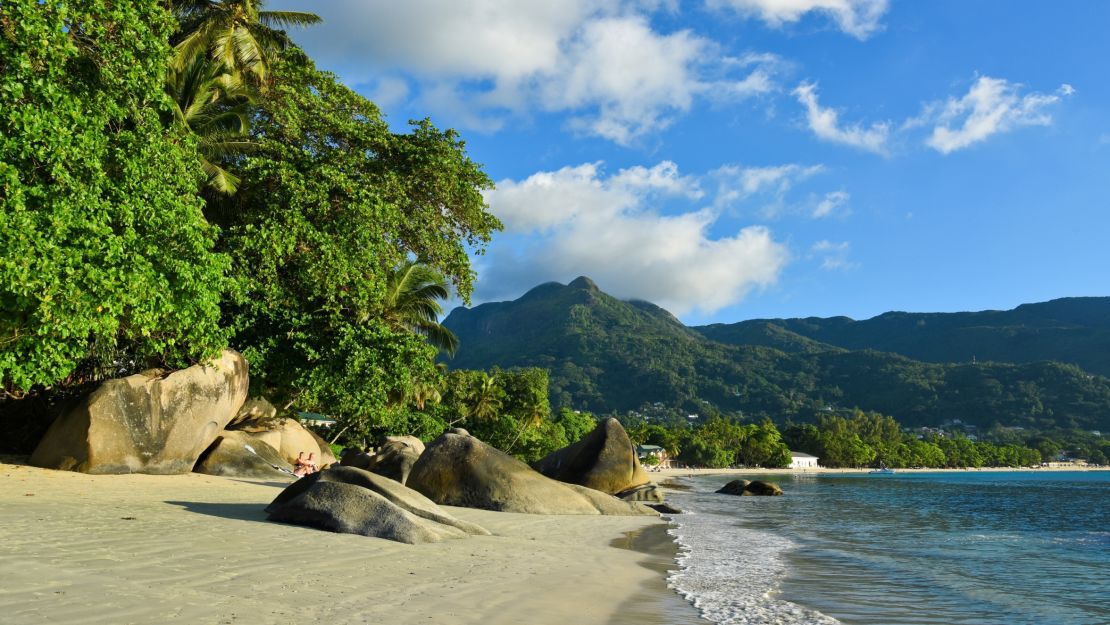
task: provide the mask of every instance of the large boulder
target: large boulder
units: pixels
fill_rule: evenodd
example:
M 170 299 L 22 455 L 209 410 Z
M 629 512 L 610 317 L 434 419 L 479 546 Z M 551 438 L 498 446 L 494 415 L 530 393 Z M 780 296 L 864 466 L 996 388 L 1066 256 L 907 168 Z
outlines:
M 640 486 L 650 484 L 650 478 L 639 463 L 635 448 L 621 424 L 614 417 L 602 420 L 593 431 L 575 443 L 551 453 L 533 465 L 536 470 L 553 479 L 584 486 L 613 495 Z
M 782 489 L 776 484 L 770 482 L 760 481 L 752 481 L 737 479 L 728 483 L 716 492 L 717 493 L 741 496 L 779 496 L 783 495 Z
M 387 445 L 390 443 L 401 443 L 413 449 L 417 455 L 422 454 L 426 447 L 422 440 L 412 435 L 406 435 L 402 436 L 386 436 L 383 445 Z
M 413 544 L 440 541 L 453 538 L 464 538 L 470 535 L 489 535 L 488 531 L 475 524 L 455 518 L 419 493 L 407 488 L 393 480 L 353 467 L 335 466 L 329 469 L 304 477 L 288 487 L 266 508 L 270 520 L 311 526 L 332 531 L 378 537 Z
M 421 442 L 419 451 L 408 442 L 399 440 L 390 440 L 380 447 L 377 453 L 370 457 L 364 468 L 370 471 L 405 484 L 413 467 L 419 458 L 424 446 Z
M 468 435 L 445 433 L 428 445 L 409 475 L 407 485 L 439 504 L 512 512 L 544 514 L 625 515 L 656 515 L 653 511 L 639 503 L 623 501 L 604 493 L 580 486 L 562 483 L 543 476 L 519 460 Z
M 225 429 L 194 466 L 194 472 L 225 477 L 276 478 L 290 479 L 293 466 L 284 459 L 278 451 L 268 444 L 244 432 Z M 253 452 L 247 449 L 248 445 Z
M 166 374 L 161 371 L 150 371 L 106 382 L 64 412 L 51 426 L 29 459 L 34 466 L 101 474 L 130 473 L 175 474 L 191 472 L 198 459 L 237 413 L 246 398 L 248 389 L 248 367 L 244 359 L 234 351 L 224 350 L 218 359 Z
M 234 429 L 246 432 L 274 447 L 288 462 L 293 463 L 302 451 L 306 457 L 311 453 L 316 455 L 314 459 L 318 466 L 323 467 L 334 464 L 336 460 L 329 445 L 317 435 L 294 419 L 288 418 L 281 418 L 275 420 L 258 422 L 254 421 L 246 421 L 233 426 Z
M 251 423 L 254 424 L 264 424 L 276 421 L 277 409 L 269 401 L 262 397 L 251 397 L 246 400 L 228 426 L 229 428 L 233 428 L 238 425 Z

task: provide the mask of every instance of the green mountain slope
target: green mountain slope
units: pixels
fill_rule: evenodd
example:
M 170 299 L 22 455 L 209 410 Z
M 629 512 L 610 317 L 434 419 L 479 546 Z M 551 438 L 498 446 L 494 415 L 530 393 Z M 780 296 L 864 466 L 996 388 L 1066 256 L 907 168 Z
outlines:
M 588 278 L 580 278 L 565 286 L 553 282 L 538 286 L 517 300 L 455 309 L 443 323 L 458 335 L 461 347 L 448 365 L 454 368 L 537 366 L 550 370 L 551 396 L 556 406 L 571 406 L 601 413 L 621 412 L 657 402 L 691 412 L 704 412 L 706 402 L 718 410 L 758 417 L 809 419 L 830 407 L 878 410 L 910 425 L 933 425 L 953 418 L 985 426 L 997 423 L 1030 427 L 1080 427 L 1088 429 L 1110 429 L 1110 379 L 1090 375 L 1074 366 L 1048 362 L 1021 364 L 940 364 L 920 362 L 895 354 L 869 350 L 852 351 L 830 346 L 772 323 L 762 329 L 752 324 L 743 331 L 765 344 L 730 345 L 706 338 L 652 303 L 621 301 L 600 291 Z
M 937 363 L 984 361 L 1027 363 L 1050 360 L 1074 364 L 1091 373 L 1110 376 L 1110 296 L 1060 299 L 1042 303 L 1022 305 L 1012 310 L 959 313 L 916 313 L 890 312 L 861 322 L 846 317 L 789 319 L 759 319 L 730 324 L 717 324 L 693 328 L 712 340 L 733 344 L 769 345 L 793 352 L 805 351 L 790 348 L 790 344 L 812 341 L 851 350 L 868 349 L 897 353 L 914 359 Z M 768 328 L 776 328 L 782 336 L 776 335 Z

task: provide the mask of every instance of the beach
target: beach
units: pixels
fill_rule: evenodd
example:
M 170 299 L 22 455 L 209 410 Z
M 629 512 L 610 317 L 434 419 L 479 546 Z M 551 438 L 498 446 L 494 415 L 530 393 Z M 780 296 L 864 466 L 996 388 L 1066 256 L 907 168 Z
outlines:
M 93 475 L 33 468 L 10 456 L 0 467 L 0 620 L 9 625 L 40 623 L 106 624 L 187 623 L 292 624 L 296 623 L 601 624 L 697 622 L 695 611 L 664 584 L 665 570 L 673 565 L 674 550 L 661 519 L 640 517 L 529 515 L 447 507 L 449 513 L 484 526 L 495 535 L 414 546 L 383 540 L 268 522 L 263 509 L 288 482 L 262 482 L 199 475 Z

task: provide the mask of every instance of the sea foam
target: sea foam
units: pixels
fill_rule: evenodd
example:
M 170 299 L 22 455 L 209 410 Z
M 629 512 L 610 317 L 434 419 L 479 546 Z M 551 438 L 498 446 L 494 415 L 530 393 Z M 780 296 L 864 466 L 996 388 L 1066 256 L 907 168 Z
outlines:
M 686 512 L 669 517 L 675 527 L 669 531 L 681 548 L 677 562 L 680 568 L 669 576 L 669 585 L 697 607 L 704 618 L 720 625 L 833 625 L 841 622 L 817 611 L 777 598 L 779 584 L 788 572 L 785 553 L 797 547 L 792 540 L 769 531 L 742 527 L 728 510 L 716 510 L 705 496 L 697 493 L 676 493 L 669 497 Z

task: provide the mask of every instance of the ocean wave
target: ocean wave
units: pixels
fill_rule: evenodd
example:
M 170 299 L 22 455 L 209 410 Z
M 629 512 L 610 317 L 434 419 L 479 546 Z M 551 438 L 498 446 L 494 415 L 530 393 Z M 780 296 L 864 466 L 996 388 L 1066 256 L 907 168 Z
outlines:
M 670 574 L 669 585 L 697 607 L 704 618 L 720 625 L 833 625 L 841 622 L 821 613 L 775 597 L 779 584 L 788 571 L 784 553 L 797 546 L 790 540 L 769 532 L 738 526 L 735 517 L 696 511 L 696 496 L 681 503 L 686 512 L 670 518 L 676 526 L 669 531 L 681 548 L 678 558 L 679 569 Z

